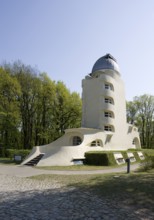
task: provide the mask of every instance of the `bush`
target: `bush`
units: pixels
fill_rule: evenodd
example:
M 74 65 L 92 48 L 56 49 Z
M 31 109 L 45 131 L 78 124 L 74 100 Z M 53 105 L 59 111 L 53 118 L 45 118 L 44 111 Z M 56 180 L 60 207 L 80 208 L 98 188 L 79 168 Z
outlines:
M 21 150 L 17 149 L 7 149 L 5 153 L 7 155 L 5 156 L 11 159 L 14 159 L 14 155 L 21 155 L 23 160 L 28 154 L 29 154 L 31 150 L 27 150 L 19 149 Z
M 0 157 L 5 157 L 5 149 L 2 147 L 0 147 Z
M 142 150 L 140 149 L 129 148 L 127 151 L 135 152 L 140 151 Z
M 154 168 L 154 155 L 150 156 L 148 156 L 145 158 L 147 159 L 141 162 L 141 166 L 140 171 L 147 171 Z
M 86 152 L 85 155 L 85 164 L 92 165 L 108 166 L 113 165 L 117 165 L 116 161 L 114 157 L 114 153 L 119 152 L 117 153 L 121 153 L 125 161 L 128 157 L 127 153 L 129 152 L 133 153 L 134 156 L 136 160 L 135 162 L 142 162 L 142 161 L 139 156 L 137 152 L 139 151 L 134 149 L 133 150 L 133 151 L 102 151 L 94 151 Z M 142 151 L 143 154 L 145 158 L 147 157 L 146 153 Z
M 94 152 L 90 151 L 92 152 L 86 152 L 85 155 L 85 159 L 86 157 L 85 162 L 86 164 L 91 165 L 104 166 L 115 165 L 116 163 L 114 158 L 113 153 L 109 152 Z
M 147 154 L 145 155 L 152 156 L 153 155 L 154 157 L 154 149 L 143 149 L 143 152 Z

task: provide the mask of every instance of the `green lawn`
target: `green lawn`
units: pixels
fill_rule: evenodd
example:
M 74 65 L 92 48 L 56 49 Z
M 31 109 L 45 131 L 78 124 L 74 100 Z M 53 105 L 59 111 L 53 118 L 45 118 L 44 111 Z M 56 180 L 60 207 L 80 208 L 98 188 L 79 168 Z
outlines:
M 43 175 L 32 177 L 31 178 L 42 181 L 48 180 L 49 181 L 55 181 L 61 184 L 65 187 L 72 187 L 81 190 L 85 192 L 90 192 L 95 195 L 96 194 L 102 198 L 115 199 L 119 202 L 131 206 L 131 205 L 141 207 L 147 208 L 151 211 L 154 211 L 154 169 L 150 171 L 142 173 L 120 174 L 114 174 L 80 175 L 71 175 L 67 176 L 61 175 Z
M 132 205 L 136 207 L 137 206 L 140 208 L 146 208 L 150 211 L 154 211 L 154 169 L 147 172 L 131 172 L 131 174 L 127 174 L 121 173 L 106 174 L 74 175 L 42 175 L 33 177 L 29 177 L 36 180 L 43 181 L 53 181 L 59 183 L 64 187 L 72 187 L 76 189 L 82 190 L 85 192 L 90 192 L 103 198 L 116 199 L 117 201 L 130 206 Z M 70 170 L 94 170 L 106 168 L 110 169 L 112 167 L 92 166 L 85 166 L 77 165 L 79 166 L 57 167 L 44 167 L 44 169 Z M 0 164 L 13 164 L 13 161 L 5 158 L 0 158 Z
M 154 149 L 143 149 L 143 152 L 147 153 L 149 156 L 154 156 Z
M 44 167 L 46 166 L 40 167 L 36 167 L 37 169 L 52 170 L 60 170 L 75 171 L 79 171 L 86 170 L 84 171 L 96 170 L 109 169 L 119 167 L 119 165 L 111 166 L 99 166 L 83 165 L 74 165 L 70 166 L 50 166 Z
M 5 164 L 3 165 L 10 164 L 12 165 L 15 164 L 14 160 L 7 158 L 1 158 L 0 156 L 0 164 Z

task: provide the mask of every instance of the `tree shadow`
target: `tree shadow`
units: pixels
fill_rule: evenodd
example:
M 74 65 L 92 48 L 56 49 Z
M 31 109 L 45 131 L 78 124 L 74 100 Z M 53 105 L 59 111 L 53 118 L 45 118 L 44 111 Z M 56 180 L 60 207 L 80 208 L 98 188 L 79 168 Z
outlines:
M 154 181 L 152 175 L 147 176 L 132 176 L 134 175 L 126 176 L 127 175 L 112 176 L 106 175 L 106 179 L 103 174 L 89 178 L 87 183 L 74 183 L 70 184 L 66 187 L 42 190 L 17 191 L 12 191 L 0 192 L 0 219 L 15 220 L 52 220 L 77 220 L 92 219 L 96 220 L 111 219 L 118 220 L 133 219 L 137 220 L 146 219 L 154 219 L 154 214 L 153 209 L 154 205 L 152 188 Z
M 135 216 L 135 219 L 142 219 L 144 215 L 144 219 L 154 219 L 154 175 L 152 174 L 148 174 L 142 175 L 144 174 L 127 175 L 129 174 L 122 175 L 116 174 L 118 175 L 111 175 L 101 176 L 99 175 L 91 178 L 87 184 L 83 183 L 71 184 L 70 185 L 86 191 L 90 192 L 94 195 L 98 195 L 99 199 L 110 201 L 114 208 L 125 211 L 130 215 L 125 219 L 131 219 Z M 115 204 L 116 202 L 116 207 L 114 206 Z

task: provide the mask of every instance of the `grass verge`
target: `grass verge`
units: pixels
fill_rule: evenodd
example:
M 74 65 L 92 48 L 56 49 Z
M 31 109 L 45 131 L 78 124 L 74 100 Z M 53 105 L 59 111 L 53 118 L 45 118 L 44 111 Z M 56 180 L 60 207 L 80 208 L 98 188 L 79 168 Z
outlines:
M 0 164 L 3 165 L 1 164 L 7 165 L 5 164 L 10 165 L 8 164 L 12 165 L 15 165 L 16 163 L 15 164 L 14 160 L 7 158 L 1 158 L 0 156 Z
M 98 170 L 109 169 L 119 167 L 119 165 L 112 166 L 108 167 L 110 166 L 99 166 L 83 165 L 74 165 L 70 166 L 50 166 L 44 167 L 46 166 L 40 167 L 34 167 L 38 169 L 51 170 L 59 170 L 63 171 L 61 170 L 74 171 L 81 171 L 86 170 L 84 171 L 88 170 L 86 171 L 94 170 Z
M 74 188 L 84 192 L 84 193 L 89 192 L 102 198 L 106 198 L 115 200 L 125 205 L 143 207 L 153 212 L 154 210 L 154 192 L 153 188 L 154 184 L 154 169 L 150 171 L 142 173 L 120 174 L 108 174 L 86 175 L 71 175 L 67 176 L 59 175 L 43 175 L 32 177 L 31 178 L 42 181 L 48 180 L 49 181 L 55 181 L 65 187 Z

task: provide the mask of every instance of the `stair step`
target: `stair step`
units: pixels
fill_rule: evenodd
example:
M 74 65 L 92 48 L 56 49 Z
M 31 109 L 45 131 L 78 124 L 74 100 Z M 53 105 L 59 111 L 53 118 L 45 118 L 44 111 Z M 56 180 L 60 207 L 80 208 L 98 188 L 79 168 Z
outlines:
M 44 155 L 45 154 L 39 154 L 39 155 L 27 162 L 25 165 L 29 166 L 33 166 L 37 165 L 37 164 L 41 159 Z

